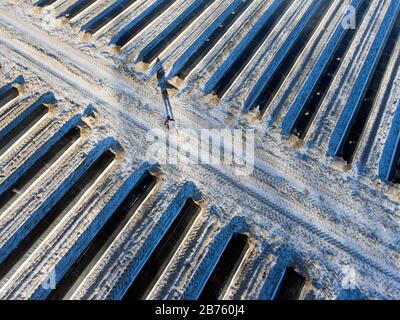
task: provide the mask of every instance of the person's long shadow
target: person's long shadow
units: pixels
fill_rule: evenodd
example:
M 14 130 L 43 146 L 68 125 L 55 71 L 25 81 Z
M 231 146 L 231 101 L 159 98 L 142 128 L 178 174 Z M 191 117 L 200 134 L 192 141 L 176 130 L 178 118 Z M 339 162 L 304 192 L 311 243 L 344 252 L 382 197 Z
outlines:
M 169 89 L 173 88 L 176 89 L 174 86 L 169 83 L 165 77 L 165 71 L 162 65 L 159 65 L 159 68 L 157 72 L 157 76 L 158 84 L 161 90 L 162 95 L 164 104 L 166 111 L 167 119 L 174 119 L 172 107 L 169 96 L 168 92 L 168 88 Z M 159 59 L 158 59 L 157 60 L 158 65 L 160 61 Z

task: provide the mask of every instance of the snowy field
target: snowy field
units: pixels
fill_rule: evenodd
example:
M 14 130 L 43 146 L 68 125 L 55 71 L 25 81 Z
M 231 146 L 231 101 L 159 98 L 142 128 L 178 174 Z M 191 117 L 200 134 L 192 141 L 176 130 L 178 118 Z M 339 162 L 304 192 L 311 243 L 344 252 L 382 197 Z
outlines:
M 136 0 L 57 0 L 38 6 L 36 0 L 1 0 L 0 8 L 0 299 L 121 299 L 160 243 L 189 197 L 199 206 L 200 211 L 164 263 L 143 299 L 195 299 L 200 296 L 233 234 L 247 235 L 248 246 L 219 299 L 273 299 L 287 267 L 292 267 L 305 278 L 300 299 L 400 299 L 400 233 L 399 208 L 400 104 L 400 2 L 396 0 Z M 236 165 L 165 163 L 148 157 L 148 131 L 156 129 L 165 130 L 166 109 L 159 76 L 161 67 L 177 128 L 170 133 L 170 144 L 195 149 L 188 143 L 191 132 L 206 129 L 255 129 L 254 170 L 248 175 L 238 175 Z M 92 246 L 107 223 L 133 188 L 148 171 L 157 178 L 155 185 L 138 206 L 101 245 Z M 343 22 L 349 15 L 349 5 L 356 10 L 356 28 L 344 28 Z M 92 257 L 82 272 L 78 266 L 89 245 Z M 60 285 L 55 290 L 44 285 L 49 279 Z M 79 128 L 79 136 L 70 131 Z

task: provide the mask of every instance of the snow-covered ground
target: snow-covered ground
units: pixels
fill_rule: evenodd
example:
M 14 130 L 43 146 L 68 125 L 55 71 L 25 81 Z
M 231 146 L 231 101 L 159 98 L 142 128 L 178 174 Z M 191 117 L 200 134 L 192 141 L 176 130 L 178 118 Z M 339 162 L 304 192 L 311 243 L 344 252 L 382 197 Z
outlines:
M 197 298 L 232 233 L 239 232 L 248 234 L 250 247 L 224 298 L 267 299 L 272 297 L 286 266 L 293 266 L 308 279 L 302 295 L 305 299 L 382 298 L 400 298 L 400 262 L 399 186 L 386 181 L 399 138 L 399 78 L 400 42 L 398 38 L 374 106 L 350 168 L 334 152 L 341 140 L 383 49 L 387 35 L 400 9 L 398 0 L 372 0 L 326 96 L 302 144 L 290 134 L 291 125 L 314 87 L 343 31 L 342 18 L 348 4 L 359 5 L 357 0 L 333 1 L 320 21 L 315 25 L 310 38 L 264 114 L 248 110 L 248 106 L 274 72 L 320 3 L 316 0 L 292 1 L 220 99 L 207 90 L 218 82 L 248 44 L 255 43 L 251 36 L 270 19 L 281 0 L 254 0 L 183 80 L 176 79 L 176 70 L 196 53 L 201 44 L 221 23 L 219 16 L 239 2 L 214 0 L 164 47 L 158 56 L 168 79 L 179 87 L 168 91 L 178 129 L 170 136 L 172 145 L 182 145 L 190 134 L 185 129 L 234 128 L 255 129 L 255 166 L 251 175 L 238 176 L 234 166 L 199 164 L 168 165 L 149 159 L 147 133 L 154 128 L 162 129 L 166 114 L 156 74 L 158 65 L 154 59 L 146 64 L 140 59 L 173 30 L 198 1 L 177 0 L 146 25 L 123 48 L 116 48 L 113 42 L 120 31 L 141 20 L 145 11 L 157 7 L 158 0 L 137 0 L 94 34 L 85 34 L 84 30 L 90 21 L 116 1 L 97 1 L 69 22 L 57 17 L 76 0 L 60 0 L 40 10 L 32 1 L 2 0 L 0 6 L 0 87 L 14 82 L 21 95 L 0 109 L 0 138 L 20 122 L 26 110 L 39 100 L 49 106 L 47 115 L 0 156 L 0 193 L 4 192 L 43 154 L 54 144 L 55 139 L 77 124 L 81 127 L 81 137 L 10 206 L 0 210 L 0 260 L 5 259 L 100 154 L 110 148 L 117 156 L 106 170 L 19 264 L 0 281 L 0 298 L 45 298 L 50 292 L 42 287 L 43 281 L 55 270 L 59 281 L 146 169 L 158 176 L 158 184 L 72 295 L 72 299 L 117 299 L 121 297 L 188 198 L 193 197 L 202 208 L 200 215 L 150 294 L 148 298 L 185 299 Z M 349 268 L 354 270 L 351 289 L 345 286 Z

